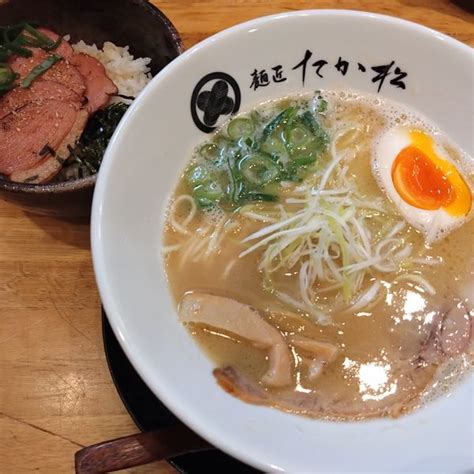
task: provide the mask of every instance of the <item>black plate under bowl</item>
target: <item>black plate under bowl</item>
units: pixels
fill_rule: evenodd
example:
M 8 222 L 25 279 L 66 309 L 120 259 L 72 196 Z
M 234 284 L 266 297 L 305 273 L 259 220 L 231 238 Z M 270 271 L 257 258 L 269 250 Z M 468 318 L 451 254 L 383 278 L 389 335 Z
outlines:
M 102 309 L 102 321 L 104 348 L 110 372 L 117 390 L 128 412 L 140 430 L 149 431 L 165 428 L 181 423 L 149 389 L 134 369 L 121 348 L 114 334 L 104 311 Z M 237 473 L 245 474 L 259 472 L 224 453 L 218 449 L 188 454 L 168 460 L 177 470 L 183 473 L 201 473 L 206 472 Z

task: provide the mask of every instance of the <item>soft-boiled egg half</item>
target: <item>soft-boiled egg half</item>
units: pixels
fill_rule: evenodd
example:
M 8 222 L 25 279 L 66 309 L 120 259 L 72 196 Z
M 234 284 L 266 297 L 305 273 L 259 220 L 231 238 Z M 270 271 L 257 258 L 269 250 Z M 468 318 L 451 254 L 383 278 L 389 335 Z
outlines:
M 391 129 L 382 135 L 376 143 L 372 160 L 372 171 L 381 188 L 385 191 L 404 217 L 411 225 L 424 233 L 428 242 L 439 240 L 464 223 L 471 211 L 472 203 L 472 192 L 467 180 L 445 150 L 436 143 L 432 136 L 418 129 L 398 126 Z

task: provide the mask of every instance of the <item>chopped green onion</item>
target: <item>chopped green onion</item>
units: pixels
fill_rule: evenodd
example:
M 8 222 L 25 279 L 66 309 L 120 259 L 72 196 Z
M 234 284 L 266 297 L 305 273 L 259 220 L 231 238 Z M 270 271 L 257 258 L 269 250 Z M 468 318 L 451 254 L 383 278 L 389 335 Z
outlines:
M 62 36 L 55 41 L 35 28 L 36 22 L 21 22 L 16 25 L 0 28 L 0 62 L 6 62 L 12 54 L 27 58 L 32 56 L 33 53 L 29 47 L 35 47 L 50 51 L 57 48 L 61 44 Z
M 295 181 L 300 181 L 302 177 L 300 171 L 306 169 L 306 167 L 316 162 L 316 156 L 305 156 L 303 157 L 297 158 L 290 161 L 288 165 L 288 179 Z
M 290 165 L 297 167 L 307 166 L 316 162 L 316 157 L 312 156 L 304 156 L 306 157 L 297 158 L 291 161 Z
M 209 202 L 208 206 L 209 205 L 219 201 L 220 199 L 224 197 L 224 193 L 220 184 L 216 181 L 212 181 L 207 183 L 196 186 L 193 191 L 193 194 L 197 201 L 202 203 Z
M 12 71 L 12 69 L 6 64 L 0 63 L 0 94 L 7 92 L 13 88 L 16 79 L 19 75 Z
M 263 193 L 250 192 L 246 194 L 246 197 L 250 200 L 254 201 L 269 202 L 273 202 L 278 201 L 278 196 L 270 194 L 264 193 Z
M 17 44 L 12 42 L 8 42 L 7 45 L 8 49 L 9 49 L 15 54 L 19 56 L 27 58 L 32 56 L 32 51 Z
M 21 88 L 28 88 L 35 79 L 46 72 L 49 69 L 56 63 L 62 59 L 63 59 L 61 55 L 52 54 L 47 57 L 43 62 L 33 68 L 30 72 L 24 79 L 21 84 Z
M 23 28 L 20 29 L 16 26 L 12 27 L 7 27 L 2 30 L 2 34 L 4 46 L 12 52 L 22 57 L 32 57 L 32 51 L 28 49 L 23 47 L 19 44 L 18 45 L 16 41 L 20 35 Z
M 311 139 L 309 131 L 305 127 L 300 125 L 296 125 L 288 130 L 288 141 L 290 146 L 297 147 L 302 147 L 308 144 Z
M 315 146 L 317 152 L 320 153 L 324 152 L 329 142 L 329 138 L 327 134 L 311 112 L 307 111 L 301 116 L 303 122 L 315 136 L 314 146 Z
M 328 102 L 325 100 L 321 98 L 320 99 L 320 103 L 319 101 L 318 107 L 317 109 L 318 113 L 323 113 L 327 110 Z
M 255 129 L 252 120 L 245 118 L 236 118 L 229 123 L 227 128 L 227 132 L 229 136 L 232 140 L 238 140 L 241 138 L 246 138 L 252 135 Z
M 60 37 L 55 41 L 50 38 L 29 24 L 27 22 L 24 27 L 24 31 L 28 32 L 34 39 L 31 46 L 39 47 L 49 51 L 57 48 L 60 44 L 62 40 L 62 37 Z
M 234 169 L 229 157 L 227 157 L 226 163 L 227 163 L 230 178 L 229 189 L 228 195 L 229 193 L 231 200 L 235 205 L 239 202 L 241 191 L 242 193 L 242 185 L 239 179 L 235 170 Z
M 297 113 L 297 109 L 294 107 L 289 107 L 276 116 L 275 118 L 266 125 L 262 133 L 262 143 L 273 133 L 273 131 L 277 128 L 283 123 L 287 121 Z
M 11 55 L 12 54 L 10 50 L 4 46 L 2 45 L 0 45 L 0 62 L 2 63 L 7 61 Z
M 308 167 L 317 162 L 321 154 L 326 150 L 328 137 L 318 121 L 304 106 L 296 103 L 282 109 L 269 120 L 255 110 L 247 115 L 235 118 L 210 142 L 202 146 L 197 153 L 197 164 L 185 175 L 191 187 L 199 187 L 194 195 L 195 202 L 201 207 L 215 204 L 217 200 L 201 195 L 204 189 L 198 186 L 205 185 L 214 180 L 222 186 L 223 194 L 218 200 L 221 206 L 234 208 L 250 201 L 276 201 L 280 187 L 280 181 L 287 180 L 298 182 L 302 181 L 308 172 Z M 202 165 L 207 172 L 195 166 Z
M 0 85 L 2 86 L 10 84 L 11 82 L 15 80 L 15 74 L 12 70 L 7 64 L 1 63 L 0 64 Z
M 248 155 L 241 160 L 239 164 L 239 168 L 246 181 L 253 185 L 259 186 L 263 186 L 277 179 L 280 174 L 280 170 L 276 163 L 271 158 L 271 157 L 262 153 L 257 153 Z
M 218 158 L 219 154 L 219 148 L 217 145 L 213 144 L 205 144 L 200 148 L 199 152 L 200 156 L 204 158 L 205 160 L 212 161 Z
M 191 186 L 195 186 L 203 184 L 210 180 L 209 171 L 205 166 L 198 165 L 191 168 L 187 171 L 186 176 L 187 181 Z
M 314 116 L 310 111 L 307 111 L 302 114 L 301 118 L 303 122 L 309 129 L 314 134 L 319 134 L 321 129 L 320 125 L 316 120 Z
M 281 156 L 287 154 L 286 148 L 283 142 L 277 137 L 270 137 L 262 144 L 261 149 L 262 151 L 271 155 Z
M 57 40 L 53 42 L 52 41 L 50 45 L 46 45 L 41 48 L 45 50 L 46 51 L 51 51 L 57 49 L 60 45 L 63 40 L 63 37 L 59 36 Z

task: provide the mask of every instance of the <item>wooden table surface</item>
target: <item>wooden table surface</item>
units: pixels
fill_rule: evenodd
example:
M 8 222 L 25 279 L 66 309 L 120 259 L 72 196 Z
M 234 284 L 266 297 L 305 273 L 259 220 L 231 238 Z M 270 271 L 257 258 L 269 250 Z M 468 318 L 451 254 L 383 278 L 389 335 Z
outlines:
M 136 427 L 126 412 L 117 394 L 106 365 L 101 336 L 100 302 L 95 284 L 91 261 L 88 222 L 68 222 L 26 214 L 12 205 L 0 201 L 0 470 L 1 474 L 34 471 L 46 473 L 73 472 L 73 453 L 83 446 L 136 432 Z M 180 32 L 187 48 L 215 32 L 255 17 L 286 11 L 311 8 L 342 8 L 363 10 L 401 17 L 434 28 L 474 46 L 474 17 L 451 2 L 442 0 L 381 0 L 335 1 L 224 0 L 187 1 L 165 0 L 157 3 Z M 165 461 L 134 469 L 133 472 L 175 472 Z

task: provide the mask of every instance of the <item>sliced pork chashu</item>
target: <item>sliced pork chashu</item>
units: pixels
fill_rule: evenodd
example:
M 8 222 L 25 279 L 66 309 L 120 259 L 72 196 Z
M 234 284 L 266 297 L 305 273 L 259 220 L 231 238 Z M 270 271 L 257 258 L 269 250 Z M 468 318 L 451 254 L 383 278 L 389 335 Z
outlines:
M 379 416 L 391 416 L 396 417 L 416 406 L 420 396 L 430 385 L 435 378 L 439 365 L 449 359 L 467 351 L 471 340 L 472 317 L 462 304 L 456 304 L 446 311 L 439 311 L 433 320 L 427 333 L 421 333 L 416 337 L 401 333 L 394 335 L 390 366 L 385 366 L 390 372 L 390 382 L 380 391 L 369 390 L 360 396 L 349 396 L 342 380 L 334 381 L 329 390 L 318 390 L 317 384 L 314 390 L 300 391 L 285 387 L 268 390 L 231 366 L 213 370 L 216 379 L 223 389 L 232 395 L 246 402 L 277 407 L 284 410 L 316 417 L 333 416 L 349 419 Z M 337 348 L 329 344 L 319 342 L 299 335 L 288 338 L 293 345 L 304 352 L 303 361 L 309 365 L 309 378 L 313 369 L 319 374 L 318 359 L 332 361 L 337 355 Z M 409 351 L 401 350 L 403 340 L 409 337 Z M 368 368 L 377 368 L 377 364 L 368 364 Z M 365 380 L 362 376 L 360 390 Z M 381 375 L 378 370 L 376 375 L 379 379 Z M 310 352 L 316 358 L 310 359 Z M 371 383 L 370 377 L 365 383 Z
M 229 298 L 203 293 L 193 292 L 185 295 L 181 301 L 179 308 L 179 317 L 182 322 L 209 326 L 227 332 L 252 343 L 255 347 L 268 350 L 269 358 L 269 367 L 262 380 L 265 385 L 272 386 L 284 386 L 290 384 L 292 380 L 292 360 L 290 351 L 286 342 L 281 333 L 265 320 L 256 310 L 249 306 Z
M 286 388 L 267 390 L 256 382 L 231 367 L 215 369 L 213 373 L 221 387 L 230 394 L 246 402 L 261 405 L 265 405 L 279 408 L 289 412 L 298 413 L 314 417 L 335 416 L 350 419 L 379 416 L 399 416 L 418 396 L 420 392 L 431 380 L 435 370 L 434 366 L 422 368 L 403 362 L 403 367 L 399 367 L 400 372 L 405 376 L 399 377 L 400 385 L 395 393 L 379 399 L 348 399 L 336 391 L 330 394 L 319 393 L 315 390 L 304 392 Z
M 314 380 L 320 375 L 325 365 L 329 364 L 335 360 L 340 351 L 338 347 L 331 343 L 323 342 L 301 335 L 295 335 L 289 338 L 291 344 L 299 350 L 301 359 L 306 365 L 308 369 L 308 376 L 309 380 Z

